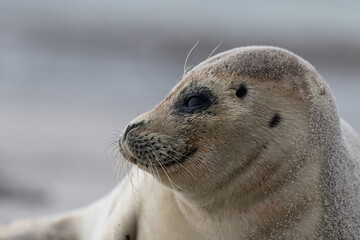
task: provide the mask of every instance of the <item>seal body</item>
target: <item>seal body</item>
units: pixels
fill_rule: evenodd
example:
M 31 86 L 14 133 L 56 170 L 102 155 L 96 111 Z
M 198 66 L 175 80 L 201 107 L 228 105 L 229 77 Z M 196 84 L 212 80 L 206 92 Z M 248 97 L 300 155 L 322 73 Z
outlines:
M 135 239 L 139 240 L 186 239 L 331 239 L 360 239 L 360 171 L 359 166 L 360 138 L 351 126 L 339 118 L 333 95 L 324 80 L 309 63 L 289 51 L 273 47 L 243 47 L 221 53 L 203 62 L 187 73 L 164 100 L 152 110 L 134 119 L 119 137 L 119 151 L 125 159 L 135 165 L 129 175 L 110 195 L 86 208 L 51 218 L 19 222 L 0 228 L 0 239 L 20 239 L 22 235 L 32 239 Z

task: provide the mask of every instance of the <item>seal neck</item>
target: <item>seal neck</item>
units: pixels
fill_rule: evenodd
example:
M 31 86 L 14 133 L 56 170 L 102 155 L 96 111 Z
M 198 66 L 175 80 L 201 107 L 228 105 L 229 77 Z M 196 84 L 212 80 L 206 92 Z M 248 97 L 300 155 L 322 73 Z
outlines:
M 207 226 L 213 226 L 206 231 L 219 231 L 223 228 L 234 227 L 235 232 L 242 232 L 245 236 L 249 236 L 249 231 L 256 231 L 260 232 L 264 229 L 272 229 L 272 224 L 278 224 L 280 226 L 293 218 L 295 219 L 300 216 L 306 213 L 313 222 L 315 228 L 321 221 L 320 217 L 322 199 L 321 190 L 321 161 L 304 161 L 303 166 L 297 170 L 287 168 L 283 166 L 279 167 L 276 171 L 273 178 L 269 178 L 263 185 L 259 185 L 255 184 L 246 189 L 236 181 L 231 182 L 229 186 L 220 188 L 212 189 L 212 193 L 194 194 L 174 192 L 176 202 L 180 210 L 187 219 L 195 225 L 199 225 L 199 230 L 203 229 L 203 223 Z

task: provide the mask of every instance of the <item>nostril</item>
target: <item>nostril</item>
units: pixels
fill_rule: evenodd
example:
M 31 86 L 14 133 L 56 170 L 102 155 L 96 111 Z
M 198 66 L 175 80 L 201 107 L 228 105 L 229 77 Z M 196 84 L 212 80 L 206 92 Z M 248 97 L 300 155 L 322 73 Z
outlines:
M 122 141 L 123 139 L 123 142 L 126 138 L 130 130 L 131 130 L 139 126 L 144 125 L 144 121 L 142 121 L 132 124 L 128 125 L 124 133 Z

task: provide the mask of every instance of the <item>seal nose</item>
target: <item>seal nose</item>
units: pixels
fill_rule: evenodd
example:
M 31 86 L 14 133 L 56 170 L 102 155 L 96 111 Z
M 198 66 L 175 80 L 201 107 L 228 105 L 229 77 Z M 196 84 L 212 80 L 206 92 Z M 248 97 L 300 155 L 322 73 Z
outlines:
M 122 140 L 123 141 L 125 140 L 129 132 L 129 131 L 142 125 L 144 125 L 144 121 L 141 121 L 136 123 L 130 124 L 128 125 L 124 133 Z

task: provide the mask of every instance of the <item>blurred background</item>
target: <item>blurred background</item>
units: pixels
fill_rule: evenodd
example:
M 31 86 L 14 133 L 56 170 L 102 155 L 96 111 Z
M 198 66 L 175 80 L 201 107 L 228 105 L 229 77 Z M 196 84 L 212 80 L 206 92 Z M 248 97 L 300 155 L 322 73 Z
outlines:
M 199 41 L 189 60 L 189 64 L 195 65 L 206 58 L 215 47 L 222 41 L 217 52 L 248 45 L 273 45 L 289 49 L 312 63 L 328 82 L 336 97 L 341 115 L 360 131 L 360 18 L 360 1 L 331 1 L 325 0 L 309 1 L 217 1 L 209 0 L 155 1 L 45 0 L 0 0 L 0 222 L 21 218 L 40 216 L 83 206 L 106 194 L 117 184 L 112 165 L 113 158 L 107 149 L 109 140 L 114 139 L 132 118 L 145 111 L 149 110 L 162 99 L 181 78 L 186 54 Z

